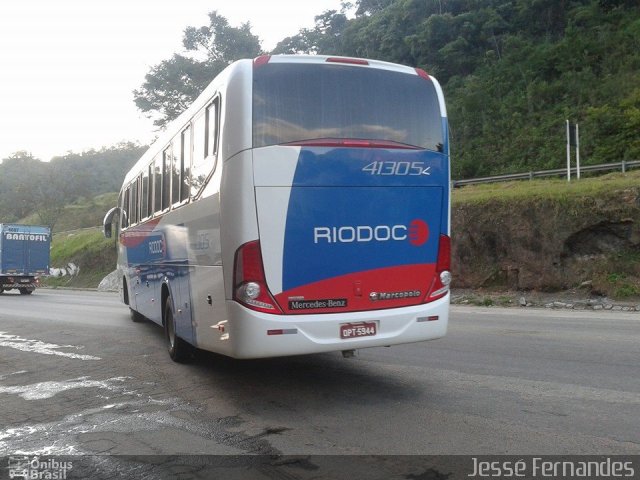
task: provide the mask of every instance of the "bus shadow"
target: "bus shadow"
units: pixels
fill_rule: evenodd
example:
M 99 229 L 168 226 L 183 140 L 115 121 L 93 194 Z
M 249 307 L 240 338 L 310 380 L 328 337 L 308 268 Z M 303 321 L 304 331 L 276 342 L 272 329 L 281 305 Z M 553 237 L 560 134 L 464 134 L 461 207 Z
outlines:
M 340 352 L 249 360 L 239 360 L 203 350 L 195 350 L 193 358 L 187 364 L 177 364 L 171 361 L 165 347 L 164 329 L 147 320 L 137 325 L 155 339 L 162 351 L 153 356 L 159 361 L 165 361 L 172 378 L 172 387 L 196 401 L 206 398 L 231 398 L 243 403 L 248 401 L 255 405 L 265 405 L 270 409 L 280 405 L 284 408 L 291 408 L 300 403 L 324 411 L 351 406 L 382 405 L 404 401 L 411 401 L 424 396 L 425 383 L 417 385 L 397 374 L 396 370 L 390 372 L 379 364 L 358 356 L 344 359 Z M 366 352 L 376 352 L 374 347 Z M 188 385 L 198 385 L 191 390 Z
M 197 351 L 192 367 L 196 372 L 210 378 L 210 385 L 218 394 L 223 390 L 227 396 L 248 395 L 267 401 L 285 404 L 295 401 L 321 408 L 335 408 L 341 405 L 364 405 L 381 404 L 415 398 L 421 395 L 418 389 L 400 378 L 396 375 L 383 371 L 374 364 L 356 357 L 352 359 L 344 359 L 340 352 L 251 360 L 239 360 L 203 351 Z

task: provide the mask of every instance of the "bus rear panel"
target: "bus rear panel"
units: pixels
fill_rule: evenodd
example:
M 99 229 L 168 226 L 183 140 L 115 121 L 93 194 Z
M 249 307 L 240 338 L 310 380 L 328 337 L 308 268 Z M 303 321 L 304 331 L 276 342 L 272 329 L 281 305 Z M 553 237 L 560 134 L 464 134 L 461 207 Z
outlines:
M 236 356 L 265 356 L 360 348 L 435 339 L 445 334 L 448 316 L 449 234 L 449 170 L 446 119 L 442 113 L 437 83 L 414 69 L 331 62 L 292 62 L 273 56 L 253 71 L 253 139 L 252 164 L 259 240 L 239 247 L 235 265 L 245 248 L 259 249 L 264 278 L 254 281 L 261 293 L 246 292 L 247 279 L 235 279 L 233 299 L 227 305 L 240 328 Z

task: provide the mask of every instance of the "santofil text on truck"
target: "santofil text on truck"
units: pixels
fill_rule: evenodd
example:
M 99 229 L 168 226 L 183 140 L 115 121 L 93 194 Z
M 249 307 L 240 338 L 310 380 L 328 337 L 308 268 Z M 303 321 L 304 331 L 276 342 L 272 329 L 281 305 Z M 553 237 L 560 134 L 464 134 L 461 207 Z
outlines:
M 118 237 L 118 269 L 122 298 L 135 320 L 148 318 L 164 327 L 170 356 L 177 362 L 189 358 L 193 346 L 237 358 L 255 358 L 338 351 L 349 354 L 357 349 L 430 340 L 445 336 L 448 321 L 450 270 L 450 173 L 447 115 L 439 82 L 420 69 L 371 60 L 320 56 L 264 56 L 235 62 L 218 75 L 188 110 L 173 122 L 125 177 L 117 206 L 105 215 L 105 235 L 111 236 L 113 223 Z
M 49 227 L 11 224 L 0 224 L 0 293 L 16 289 L 22 294 L 30 294 L 40 285 L 39 280 L 40 276 L 49 274 L 50 251 L 51 236 Z

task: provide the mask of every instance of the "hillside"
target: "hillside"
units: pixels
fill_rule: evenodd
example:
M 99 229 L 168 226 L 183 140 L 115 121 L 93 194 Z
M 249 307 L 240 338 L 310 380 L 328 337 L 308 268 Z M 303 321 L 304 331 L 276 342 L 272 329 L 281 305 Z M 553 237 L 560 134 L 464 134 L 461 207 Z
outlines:
M 539 180 L 464 187 L 453 191 L 452 223 L 454 288 L 478 288 L 488 291 L 559 291 L 583 285 L 586 293 L 605 295 L 618 299 L 637 298 L 640 294 L 640 170 L 625 174 L 614 174 L 567 183 L 566 180 Z M 80 267 L 80 275 L 76 278 L 67 277 L 48 281 L 49 285 L 96 287 L 102 278 L 115 268 L 116 256 L 114 239 L 103 239 L 100 228 L 56 234 L 52 249 L 52 267 L 65 267 L 70 261 Z M 110 198 L 115 199 L 115 193 L 95 199 L 93 204 L 69 206 L 60 223 L 72 225 L 74 218 L 92 218 L 99 223 Z M 84 215 L 76 215 L 80 209 Z
M 81 153 L 69 153 L 62 157 L 56 157 L 49 162 L 43 162 L 27 152 L 17 152 L 0 162 L 0 223 L 19 222 L 46 225 L 57 231 L 93 226 L 98 223 L 84 212 L 86 203 L 107 201 L 114 205 L 114 196 L 104 199 L 96 198 L 97 195 L 118 191 L 126 173 L 148 147 L 125 143 L 98 150 L 92 150 Z M 75 210 L 76 215 L 67 215 L 64 211 Z
M 624 174 L 614 174 L 577 181 L 567 184 L 566 180 L 541 180 L 468 187 L 455 191 L 452 220 L 454 287 L 477 288 L 523 290 L 556 291 L 583 285 L 594 293 L 620 298 L 637 297 L 640 293 L 640 171 Z
M 635 0 L 455 0 L 427 1 L 419 0 L 358 0 L 356 18 L 332 10 L 316 18 L 316 27 L 281 41 L 273 53 L 307 52 L 367 57 L 421 67 L 438 78 L 442 84 L 447 99 L 452 139 L 453 175 L 455 179 L 562 167 L 565 156 L 565 119 L 580 122 L 582 157 L 584 164 L 640 159 L 640 4 Z
M 55 287 L 59 286 L 83 288 L 96 288 L 102 279 L 115 268 L 117 258 L 115 239 L 105 239 L 102 233 L 101 224 L 105 213 L 117 203 L 117 192 L 98 195 L 92 198 L 80 200 L 65 206 L 58 219 L 54 233 L 51 250 L 51 267 L 57 269 L 67 269 L 70 263 L 78 267 L 80 272 L 76 275 L 66 275 L 59 278 L 50 277 L 44 281 L 45 285 Z M 21 220 L 21 223 L 31 224 L 38 223 L 36 214 Z

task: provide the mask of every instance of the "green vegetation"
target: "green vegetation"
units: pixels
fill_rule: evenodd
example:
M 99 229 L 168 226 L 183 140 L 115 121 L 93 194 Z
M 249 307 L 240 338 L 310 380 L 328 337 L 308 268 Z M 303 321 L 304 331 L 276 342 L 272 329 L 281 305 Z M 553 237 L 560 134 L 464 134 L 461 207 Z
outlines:
M 95 221 L 87 211 L 100 207 L 108 200 L 112 207 L 115 203 L 114 197 L 94 198 L 96 195 L 119 190 L 125 174 L 144 152 L 147 147 L 126 143 L 97 151 L 93 150 L 78 154 L 70 153 L 62 157 L 57 157 L 48 162 L 43 162 L 26 152 L 17 152 L 0 162 L 0 223 L 18 222 L 50 226 L 55 231 L 99 225 L 101 221 Z M 75 209 L 75 215 L 68 215 L 68 211 Z M 61 218 L 66 216 L 68 220 L 61 223 Z M 90 204 L 88 209 L 81 204 Z
M 314 27 L 282 40 L 271 53 L 311 53 L 365 57 L 420 67 L 433 74 L 442 83 L 448 103 L 453 161 L 453 175 L 456 179 L 563 167 L 564 163 L 565 119 L 580 123 L 582 156 L 584 164 L 640 159 L 640 4 L 634 0 L 357 0 L 353 8 L 345 2 L 343 11 L 330 10 L 318 15 Z M 175 118 L 223 65 L 236 59 L 256 55 L 257 41 L 246 24 L 236 29 L 214 12 L 209 26 L 186 28 L 184 38 L 185 52 L 152 69 L 141 89 L 136 92 L 136 102 L 141 110 L 159 117 L 159 124 Z
M 554 291 L 578 287 L 582 284 L 589 285 L 591 293 L 626 300 L 640 297 L 640 171 L 617 173 L 567 182 L 566 179 L 522 181 L 466 186 L 453 191 L 452 226 L 454 277 L 454 286 L 466 288 L 484 288 L 496 291 L 507 289 L 522 290 Z
M 115 269 L 116 261 L 116 249 L 113 239 L 105 239 L 99 227 L 75 232 L 55 234 L 53 238 L 51 253 L 51 266 L 55 268 L 64 268 L 70 263 L 77 265 L 80 270 L 78 276 L 66 276 L 58 278 L 49 277 L 43 281 L 44 285 L 54 287 L 95 288 L 105 276 Z
M 252 34 L 248 22 L 236 28 L 230 25 L 226 19 L 214 11 L 209 14 L 209 25 L 198 28 L 188 27 L 184 30 L 183 43 L 186 50 L 185 54 L 175 54 L 172 58 L 152 67 L 140 89 L 134 91 L 134 99 L 137 107 L 143 112 L 154 118 L 154 124 L 161 127 L 165 126 L 170 120 L 174 119 L 192 103 L 217 74 L 233 61 L 243 58 L 253 58 L 261 54 L 259 38 Z
M 452 201 L 454 205 L 471 204 L 481 204 L 489 202 L 521 202 L 530 203 L 536 200 L 552 200 L 562 202 L 571 199 L 581 199 L 594 202 L 605 197 L 613 195 L 619 195 L 621 191 L 629 189 L 636 189 L 640 187 L 640 169 L 625 173 L 613 173 L 597 177 L 583 178 L 579 180 L 573 179 L 570 183 L 566 179 L 537 179 L 529 181 L 515 181 L 478 185 L 471 185 L 459 188 L 453 190 Z
M 118 194 L 114 192 L 102 194 L 95 197 L 78 199 L 72 203 L 64 206 L 56 222 L 54 232 L 62 232 L 93 227 L 100 225 L 106 212 L 111 208 L 117 204 L 117 198 Z M 28 224 L 38 224 L 40 220 L 36 212 L 24 218 L 19 220 L 19 223 Z

